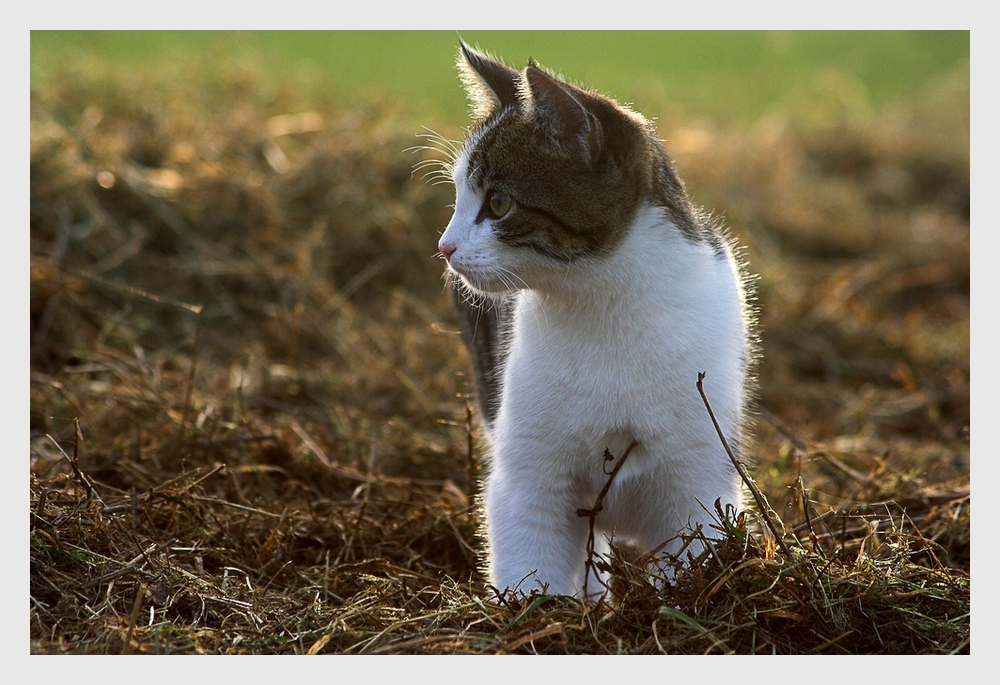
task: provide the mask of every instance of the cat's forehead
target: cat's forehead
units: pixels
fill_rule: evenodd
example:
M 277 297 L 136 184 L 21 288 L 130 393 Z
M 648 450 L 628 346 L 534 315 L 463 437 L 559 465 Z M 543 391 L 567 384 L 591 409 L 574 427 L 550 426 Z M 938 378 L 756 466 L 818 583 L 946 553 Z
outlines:
M 466 142 L 465 155 L 468 160 L 467 178 L 475 187 L 483 187 L 500 182 L 510 188 L 547 186 L 558 177 L 580 172 L 572 157 L 551 144 L 530 116 L 511 108 L 503 110 L 486 119 L 473 129 Z
M 490 177 L 517 173 L 525 164 L 524 154 L 531 147 L 532 129 L 518 117 L 516 112 L 510 109 L 504 109 L 479 124 L 472 132 L 466 146 L 468 161 L 468 178 L 475 185 L 482 185 Z

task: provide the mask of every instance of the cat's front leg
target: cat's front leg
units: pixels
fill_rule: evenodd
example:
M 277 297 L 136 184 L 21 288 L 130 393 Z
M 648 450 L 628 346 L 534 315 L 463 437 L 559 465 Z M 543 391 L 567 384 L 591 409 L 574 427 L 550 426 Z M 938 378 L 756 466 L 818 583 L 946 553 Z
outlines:
M 539 462 L 534 462 L 538 468 L 505 469 L 503 464 L 488 476 L 484 493 L 487 533 L 489 544 L 488 569 L 489 582 L 500 591 L 510 589 L 526 593 L 535 590 L 544 590 L 550 594 L 582 595 L 589 527 L 587 519 L 579 517 L 576 512 L 580 506 L 573 488 L 552 472 L 546 473 Z

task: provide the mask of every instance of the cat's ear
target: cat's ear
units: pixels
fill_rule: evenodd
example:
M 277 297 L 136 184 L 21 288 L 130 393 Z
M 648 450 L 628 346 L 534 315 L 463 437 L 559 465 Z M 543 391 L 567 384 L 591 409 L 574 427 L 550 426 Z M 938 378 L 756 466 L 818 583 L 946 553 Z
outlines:
M 595 161 L 601 150 L 603 136 L 599 120 L 587 107 L 587 94 L 551 75 L 533 62 L 527 66 L 525 73 L 536 121 L 563 147 L 579 154 L 591 161 Z
M 519 104 L 519 90 L 522 78 L 519 72 L 488 56 L 470 48 L 460 41 L 461 51 L 458 64 L 463 82 L 473 106 L 474 112 L 477 118 L 484 118 L 500 107 Z

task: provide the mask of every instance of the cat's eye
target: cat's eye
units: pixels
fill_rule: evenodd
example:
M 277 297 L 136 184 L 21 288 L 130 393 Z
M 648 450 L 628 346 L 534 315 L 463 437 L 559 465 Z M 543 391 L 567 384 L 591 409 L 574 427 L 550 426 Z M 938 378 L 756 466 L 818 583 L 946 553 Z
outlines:
M 507 214 L 510 210 L 512 205 L 512 200 L 511 196 L 505 193 L 497 191 L 490 191 L 487 198 L 487 205 L 490 212 L 494 218 L 501 218 Z

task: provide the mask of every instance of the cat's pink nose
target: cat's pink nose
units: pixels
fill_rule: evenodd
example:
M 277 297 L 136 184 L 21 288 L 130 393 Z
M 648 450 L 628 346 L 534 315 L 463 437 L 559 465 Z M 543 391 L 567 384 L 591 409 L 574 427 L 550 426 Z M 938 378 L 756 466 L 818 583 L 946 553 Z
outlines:
M 439 243 L 439 250 L 446 260 L 450 260 L 451 255 L 456 251 L 456 245 L 443 241 Z

